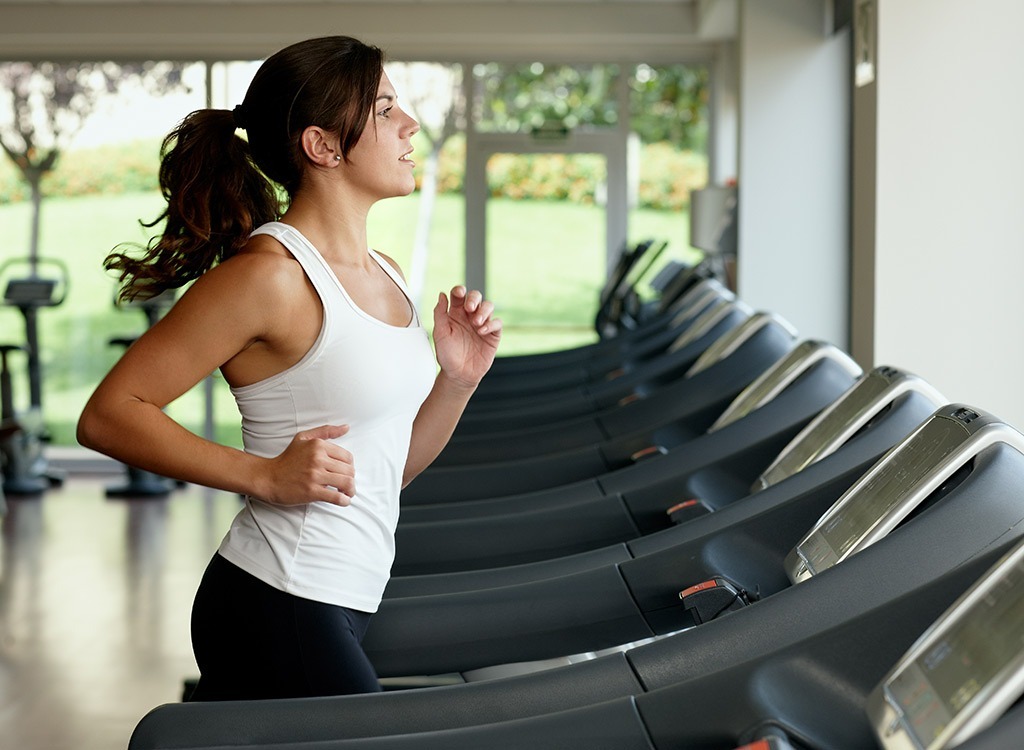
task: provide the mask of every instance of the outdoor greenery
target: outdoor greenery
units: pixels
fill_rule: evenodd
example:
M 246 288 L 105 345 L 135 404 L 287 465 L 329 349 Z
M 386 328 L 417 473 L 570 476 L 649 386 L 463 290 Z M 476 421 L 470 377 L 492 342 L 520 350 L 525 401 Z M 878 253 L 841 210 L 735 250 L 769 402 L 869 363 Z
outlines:
M 42 179 L 43 194 L 48 197 L 117 194 L 157 189 L 159 142 L 151 140 L 79 150 L 57 162 L 55 169 Z M 514 156 L 499 154 L 492 158 L 489 170 L 489 188 L 493 197 L 540 200 L 569 200 L 582 203 L 594 203 L 597 199 L 596 191 L 605 179 L 604 159 L 595 155 L 530 154 Z M 671 210 L 686 210 L 689 204 L 689 192 L 707 183 L 707 160 L 701 152 L 678 150 L 667 142 L 645 145 L 640 151 L 638 207 Z M 462 193 L 465 138 L 459 135 L 449 139 L 442 151 L 439 165 L 438 188 L 440 193 Z M 28 200 L 30 189 L 10 160 L 0 159 L 0 204 Z M 421 175 L 421 166 L 417 165 L 417 177 Z

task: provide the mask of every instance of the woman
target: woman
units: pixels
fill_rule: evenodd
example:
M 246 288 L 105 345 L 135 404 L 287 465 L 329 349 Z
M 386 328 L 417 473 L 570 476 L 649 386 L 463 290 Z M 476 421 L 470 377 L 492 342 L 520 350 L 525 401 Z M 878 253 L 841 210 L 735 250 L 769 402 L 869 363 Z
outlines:
M 105 265 L 120 272 L 124 297 L 147 296 L 196 280 L 166 316 L 135 343 L 99 386 L 82 413 L 77 432 L 81 444 L 161 475 L 242 494 L 246 500 L 203 577 L 193 608 L 191 637 L 201 676 L 193 700 L 245 699 L 340 694 L 381 689 L 360 644 L 370 616 L 378 607 L 393 561 L 399 490 L 431 463 L 446 443 L 475 387 L 491 365 L 502 331 L 491 304 L 462 286 L 440 296 L 433 312 L 436 361 L 396 264 L 367 247 L 366 216 L 374 202 L 414 190 L 410 140 L 419 124 L 400 109 L 378 49 L 343 36 L 302 41 L 270 57 L 259 69 L 241 105 L 233 111 L 200 109 L 187 117 L 165 140 L 160 176 L 166 200 L 165 228 L 139 260 L 115 251 Z M 242 418 L 244 452 L 209 442 L 183 429 L 161 410 L 218 367 L 234 392 Z M 275 185 L 288 193 L 287 211 L 280 215 Z

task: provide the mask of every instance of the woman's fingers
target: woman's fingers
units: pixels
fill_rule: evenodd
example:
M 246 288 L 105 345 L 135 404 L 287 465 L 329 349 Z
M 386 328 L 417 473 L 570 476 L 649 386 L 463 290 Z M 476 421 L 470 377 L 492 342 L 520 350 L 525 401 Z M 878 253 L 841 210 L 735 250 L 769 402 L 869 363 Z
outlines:
M 283 505 L 302 504 L 315 501 L 322 501 L 337 505 L 349 505 L 355 494 L 355 473 L 353 456 L 348 450 L 332 441 L 348 432 L 348 425 L 323 425 L 297 433 L 287 448 L 275 460 L 276 467 L 273 473 L 273 480 L 277 488 L 269 500 Z

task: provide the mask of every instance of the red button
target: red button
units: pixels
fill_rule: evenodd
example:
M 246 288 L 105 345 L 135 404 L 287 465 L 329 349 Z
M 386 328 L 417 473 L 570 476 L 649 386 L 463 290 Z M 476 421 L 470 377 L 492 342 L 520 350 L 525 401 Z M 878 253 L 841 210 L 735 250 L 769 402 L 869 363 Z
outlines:
M 714 578 L 700 583 L 696 584 L 687 588 L 679 593 L 679 598 L 684 599 L 689 596 L 698 592 L 717 587 L 718 583 Z

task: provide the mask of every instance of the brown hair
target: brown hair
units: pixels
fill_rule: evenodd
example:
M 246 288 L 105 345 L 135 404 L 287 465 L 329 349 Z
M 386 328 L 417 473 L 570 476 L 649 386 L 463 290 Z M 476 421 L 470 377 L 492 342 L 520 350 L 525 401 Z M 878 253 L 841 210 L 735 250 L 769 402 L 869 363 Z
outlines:
M 139 259 L 115 249 L 104 261 L 105 268 L 119 272 L 122 299 L 147 298 L 189 282 L 240 250 L 255 227 L 279 217 L 284 203 L 275 183 L 291 198 L 301 186 L 307 163 L 301 145 L 301 132 L 314 125 L 339 135 L 344 160 L 361 136 L 374 104 L 384 62 L 382 50 L 349 37 L 337 36 L 306 40 L 285 48 L 268 58 L 259 68 L 241 104 L 232 111 L 207 109 L 192 112 L 162 141 L 159 183 L 168 207 L 148 227 L 167 221 L 161 234 L 152 238 Z M 248 141 L 236 135 L 236 128 L 246 129 Z

